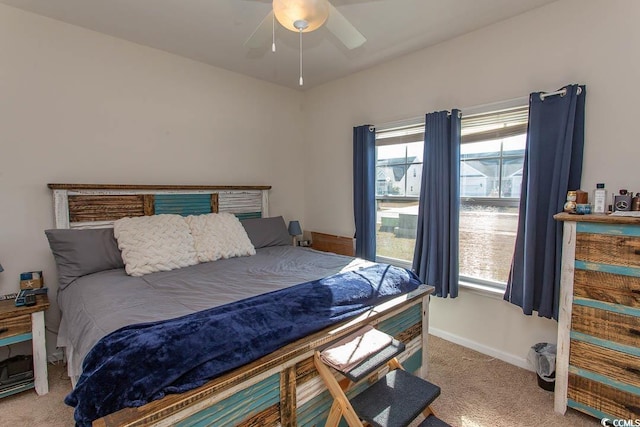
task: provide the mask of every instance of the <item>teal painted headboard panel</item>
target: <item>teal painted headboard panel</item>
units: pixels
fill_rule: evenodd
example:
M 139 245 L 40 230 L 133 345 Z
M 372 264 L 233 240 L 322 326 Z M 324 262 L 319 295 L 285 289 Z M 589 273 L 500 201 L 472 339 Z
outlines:
M 184 216 L 206 214 L 212 212 L 211 199 L 211 194 L 158 194 L 154 196 L 154 214 L 178 214 Z

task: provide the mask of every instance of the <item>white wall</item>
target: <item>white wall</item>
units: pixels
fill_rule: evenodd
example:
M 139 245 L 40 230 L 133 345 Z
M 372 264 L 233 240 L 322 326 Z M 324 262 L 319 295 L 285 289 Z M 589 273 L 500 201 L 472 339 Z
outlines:
M 8 7 L 0 4 L 0 262 L 6 270 L 0 274 L 0 295 L 17 291 L 19 272 L 43 269 L 53 307 L 46 312 L 47 328 L 57 329 L 59 314 L 55 301 L 57 287 L 55 267 L 43 230 L 53 227 L 52 197 L 46 183 L 91 183 L 271 185 L 271 214 L 303 220 L 303 182 L 290 177 L 302 175 L 299 137 L 303 125 L 302 94 L 297 92 L 138 45 Z M 55 343 L 55 336 L 49 333 L 47 337 L 50 353 Z
M 562 0 L 502 22 L 306 92 L 304 107 L 309 120 L 307 129 L 305 189 L 306 196 L 305 219 L 309 229 L 344 235 L 354 235 L 352 205 L 352 127 L 361 124 L 378 124 L 405 118 L 417 117 L 435 110 L 472 107 L 525 96 L 534 91 L 551 91 L 570 83 L 587 84 L 586 133 L 583 180 L 583 190 L 593 189 L 596 182 L 605 182 L 609 189 L 625 188 L 640 192 L 640 146 L 637 135 L 638 91 L 636 80 L 640 73 L 640 28 L 636 22 L 640 12 L 640 2 L 629 0 Z M 484 350 L 509 361 L 522 364 L 530 346 L 538 341 L 556 341 L 556 321 L 524 316 L 519 308 L 498 299 L 463 291 L 457 299 L 432 299 L 431 324 L 437 333 Z

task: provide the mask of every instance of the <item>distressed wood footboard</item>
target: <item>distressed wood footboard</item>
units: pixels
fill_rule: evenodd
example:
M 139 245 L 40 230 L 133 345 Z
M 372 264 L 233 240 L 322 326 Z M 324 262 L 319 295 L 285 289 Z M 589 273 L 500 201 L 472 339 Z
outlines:
M 93 426 L 198 426 L 205 425 L 228 426 L 302 426 L 323 425 L 331 405 L 332 399 L 316 372 L 312 361 L 313 351 L 365 325 L 370 324 L 405 343 L 407 349 L 399 358 L 408 371 L 419 371 L 424 378 L 427 372 L 428 302 L 434 287 L 423 285 L 415 291 L 395 298 L 370 310 L 354 319 L 330 327 L 292 343 L 266 356 L 213 380 L 198 388 L 181 394 L 171 395 L 138 408 L 127 408 L 94 421 Z M 356 394 L 370 383 L 364 382 L 353 389 Z

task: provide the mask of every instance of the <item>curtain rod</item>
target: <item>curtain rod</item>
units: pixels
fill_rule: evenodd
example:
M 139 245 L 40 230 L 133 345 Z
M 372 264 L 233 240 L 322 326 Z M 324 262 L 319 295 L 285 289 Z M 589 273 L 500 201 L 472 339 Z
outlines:
M 565 96 L 567 92 L 567 91 L 566 87 L 562 89 L 554 92 L 542 93 L 538 94 L 542 102 L 546 97 L 558 95 Z M 579 85 L 577 91 L 577 95 L 579 95 L 582 93 L 582 89 Z
M 475 106 L 461 109 L 463 115 L 472 115 L 484 112 L 489 109 L 505 109 L 528 104 L 529 97 L 528 96 L 522 97 Z M 385 129 L 415 125 L 424 121 L 424 115 L 418 117 L 414 117 L 407 119 L 382 123 L 372 126 Z M 540 98 L 542 101 L 547 97 L 557 95 L 565 96 L 567 92 L 566 88 L 554 92 L 540 93 Z M 578 85 L 577 94 L 579 96 L 582 92 L 582 88 Z
M 489 103 L 477 105 L 471 107 L 461 108 L 461 112 L 464 116 L 468 116 L 495 110 L 508 109 L 528 105 L 529 101 L 529 94 L 527 96 Z M 425 115 L 423 115 L 406 119 L 381 123 L 375 125 L 376 128 L 389 129 L 420 124 L 420 123 L 424 123 Z
M 419 125 L 424 124 L 425 120 L 425 115 L 423 115 L 418 117 L 414 117 L 407 119 L 384 123 L 376 125 L 371 125 L 377 128 L 384 129 L 385 131 L 394 130 L 398 130 L 406 127 L 410 127 Z M 462 113 L 460 110 L 457 117 L 461 117 Z M 450 116 L 452 112 L 447 111 L 448 115 Z

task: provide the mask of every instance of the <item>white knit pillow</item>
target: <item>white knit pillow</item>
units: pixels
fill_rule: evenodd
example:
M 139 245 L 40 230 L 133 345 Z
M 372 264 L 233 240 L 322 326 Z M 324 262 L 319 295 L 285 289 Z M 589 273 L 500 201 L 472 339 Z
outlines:
M 228 213 L 213 213 L 186 217 L 186 221 L 189 225 L 195 244 L 198 260 L 201 262 L 215 261 L 221 258 L 228 258 L 240 256 L 255 255 L 255 249 L 242 225 L 235 215 Z
M 137 276 L 159 271 L 166 271 L 178 268 L 194 265 L 198 263 L 193 238 L 190 233 L 190 229 L 183 217 L 178 215 L 161 214 L 157 215 L 118 219 L 114 224 L 114 235 L 118 242 L 118 246 L 121 251 L 127 274 Z

